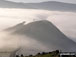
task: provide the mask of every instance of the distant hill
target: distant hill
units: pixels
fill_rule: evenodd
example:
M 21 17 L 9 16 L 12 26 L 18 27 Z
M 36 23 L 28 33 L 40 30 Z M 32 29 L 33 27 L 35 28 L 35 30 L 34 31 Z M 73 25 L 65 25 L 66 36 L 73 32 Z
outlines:
M 16 25 L 17 26 L 11 27 L 5 30 L 6 31 L 12 31 L 13 36 L 14 35 L 18 34 L 16 35 L 23 35 L 26 36 L 24 35 L 31 37 L 29 38 L 34 39 L 44 44 L 46 44 L 44 45 L 50 48 L 50 52 L 52 50 L 56 50 L 56 49 L 64 51 L 76 51 L 76 43 L 71 40 L 68 38 L 58 29 L 50 22 L 45 20 L 41 20 L 43 21 L 37 21 L 24 25 L 24 22 Z M 28 54 L 26 51 L 26 50 L 30 52 L 30 50 L 28 50 L 28 49 L 27 47 L 23 53 L 25 53 L 26 52 Z M 33 47 L 32 50 L 36 50 L 37 49 L 33 49 Z M 29 49 L 30 49 L 32 48 L 30 46 Z M 30 42 L 30 44 L 31 44 L 31 43 Z M 36 46 L 36 45 L 35 44 L 35 46 Z M 22 50 L 23 50 L 23 49 L 22 48 Z M 32 52 L 31 51 L 31 53 L 32 53 Z
M 76 4 L 65 3 L 53 1 L 50 1 L 38 3 L 19 3 L 13 2 L 2 0 L 0 0 L 0 8 L 18 8 L 31 9 L 40 9 L 45 10 L 58 11 L 67 11 L 76 12 Z

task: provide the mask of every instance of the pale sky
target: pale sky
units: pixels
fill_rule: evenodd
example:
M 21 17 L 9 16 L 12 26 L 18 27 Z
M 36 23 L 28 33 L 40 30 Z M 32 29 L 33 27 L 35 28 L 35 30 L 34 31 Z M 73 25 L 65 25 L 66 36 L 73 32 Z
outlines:
M 8 0 L 11 1 L 23 2 L 27 3 L 34 2 L 32 3 L 37 2 L 49 1 L 57 1 L 69 3 L 75 3 L 76 5 L 76 0 Z

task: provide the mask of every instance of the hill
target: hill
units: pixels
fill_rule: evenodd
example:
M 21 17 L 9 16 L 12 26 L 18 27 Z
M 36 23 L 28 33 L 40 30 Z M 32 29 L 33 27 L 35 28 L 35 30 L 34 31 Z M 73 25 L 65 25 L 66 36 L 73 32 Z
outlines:
M 50 1 L 38 3 L 19 3 L 13 2 L 2 0 L 0 0 L 0 8 L 18 8 L 31 9 L 40 9 L 45 10 L 58 11 L 67 11 L 76 12 L 76 4 L 65 3 L 54 1 Z
M 60 30 L 55 27 L 57 26 L 54 26 L 51 22 L 44 20 L 40 20 L 42 21 L 37 21 L 24 25 L 24 22 L 21 23 L 16 25 L 16 26 L 11 27 L 5 30 L 8 31 L 12 31 L 13 36 L 14 35 L 18 34 L 16 35 L 21 35 L 28 36 L 32 39 L 34 39 L 44 44 L 46 45 L 44 46 L 46 46 L 51 49 L 48 51 L 56 50 L 56 49 L 64 51 L 69 51 L 67 52 L 72 51 L 70 52 L 75 51 L 76 51 L 76 43 L 71 40 L 64 35 Z M 31 50 L 28 50 L 28 48 L 26 48 L 29 52 Z M 34 51 L 35 49 L 32 48 Z M 26 47 L 22 47 L 24 48 Z M 29 48 L 30 49 L 32 47 Z M 31 44 L 31 43 L 30 42 L 30 44 Z M 35 44 L 35 46 L 36 46 L 36 45 Z

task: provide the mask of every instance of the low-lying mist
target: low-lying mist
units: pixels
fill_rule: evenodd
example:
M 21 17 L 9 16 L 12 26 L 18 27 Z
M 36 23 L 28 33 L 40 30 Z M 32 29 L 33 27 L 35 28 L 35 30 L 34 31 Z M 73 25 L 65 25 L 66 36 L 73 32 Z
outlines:
M 21 54 L 22 53 L 26 55 L 27 53 L 27 55 L 33 53 L 31 54 L 35 54 L 39 52 L 45 51 L 49 51 L 49 47 L 48 47 L 40 42 L 32 38 L 25 36 L 14 35 L 10 34 L 12 32 L 6 32 L 2 31 L 1 33 L 0 31 L 0 52 L 7 52 L 5 51 L 10 52 L 12 52 L 16 50 L 16 49 L 20 49 L 19 50 L 17 53 L 17 54 Z M 24 47 L 24 51 L 23 50 Z M 23 52 L 25 51 L 25 53 Z M 27 51 L 27 52 L 26 53 L 26 51 Z
M 25 25 L 26 23 L 27 25 L 27 23 L 36 21 L 41 20 L 49 20 L 50 21 L 55 25 L 66 35 L 71 39 L 75 41 L 76 43 L 76 34 L 75 36 L 76 32 L 76 29 L 75 31 L 76 25 L 76 18 L 75 20 L 76 16 L 76 13 L 72 12 L 64 12 L 54 11 L 42 10 L 28 9 L 16 9 L 12 8 L 14 9 L 4 8 L 6 9 L 0 8 L 0 32 L 1 30 L 0 35 L 0 49 L 3 50 L 10 50 L 10 52 L 13 48 L 14 49 L 24 46 L 27 48 L 31 47 L 31 49 L 34 48 L 32 49 L 37 49 L 38 52 L 38 50 L 41 51 L 45 50 L 45 51 L 49 50 L 49 47 L 48 47 L 40 42 L 36 40 L 26 36 L 12 35 L 8 32 L 2 31 L 2 30 L 7 28 L 10 27 L 11 27 L 21 22 L 26 21 Z

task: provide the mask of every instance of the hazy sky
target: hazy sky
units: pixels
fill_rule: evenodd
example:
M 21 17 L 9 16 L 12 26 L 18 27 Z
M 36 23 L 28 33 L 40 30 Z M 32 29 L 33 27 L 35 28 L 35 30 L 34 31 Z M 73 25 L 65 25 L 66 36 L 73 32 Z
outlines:
M 58 1 L 70 3 L 75 3 L 76 5 L 76 0 L 8 0 L 10 1 L 14 1 L 23 2 L 27 2 L 25 3 L 29 2 L 27 3 L 34 2 L 38 2 L 49 1 Z

